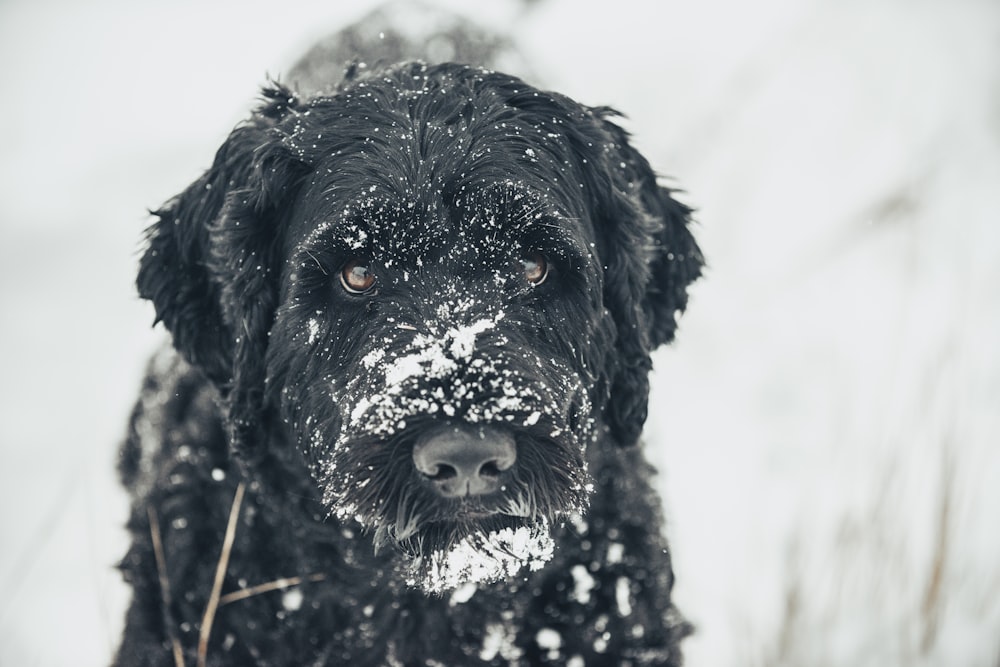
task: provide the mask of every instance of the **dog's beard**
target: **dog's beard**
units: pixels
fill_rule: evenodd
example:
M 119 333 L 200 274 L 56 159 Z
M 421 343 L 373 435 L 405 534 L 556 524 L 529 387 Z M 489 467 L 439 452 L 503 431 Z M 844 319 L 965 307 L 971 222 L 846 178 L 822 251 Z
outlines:
M 399 545 L 402 550 L 414 552 L 405 569 L 407 583 L 430 594 L 440 594 L 468 583 L 487 583 L 513 576 L 526 567 L 532 571 L 540 569 L 553 557 L 554 544 L 549 523 L 544 517 L 535 521 L 504 515 L 496 515 L 479 521 L 476 526 L 434 524 L 420 531 Z
M 530 494 L 523 480 L 512 480 L 509 486 L 514 488 L 508 496 L 500 495 L 447 500 L 422 496 L 428 501 L 421 513 L 418 502 L 408 507 L 404 501 L 397 510 L 397 515 L 408 519 L 390 528 L 381 528 L 376 531 L 376 544 L 390 544 L 402 554 L 406 563 L 404 567 L 407 583 L 431 594 L 439 594 L 467 583 L 486 583 L 512 576 L 524 568 L 533 571 L 539 569 L 552 558 L 554 548 L 550 516 L 557 518 L 563 514 L 548 502 L 541 503 L 538 494 Z M 563 496 L 560 508 L 570 505 L 580 512 L 586 501 L 584 496 Z M 402 525 L 403 532 L 395 532 Z

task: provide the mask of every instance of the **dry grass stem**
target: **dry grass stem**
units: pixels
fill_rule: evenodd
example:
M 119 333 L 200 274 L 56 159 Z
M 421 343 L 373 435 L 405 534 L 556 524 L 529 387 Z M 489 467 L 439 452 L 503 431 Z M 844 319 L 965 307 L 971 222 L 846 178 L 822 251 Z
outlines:
M 276 590 L 284 589 L 301 584 L 305 581 L 314 582 L 324 580 L 327 575 L 318 573 L 302 577 L 298 576 L 286 578 L 282 578 L 269 582 L 229 593 L 220 597 L 219 602 L 219 606 L 223 606 L 231 603 L 264 593 Z
M 172 651 L 176 667 L 184 667 L 183 655 L 179 640 L 170 621 L 170 608 L 172 604 L 171 590 L 166 568 L 166 562 L 163 547 L 158 516 L 154 508 L 150 506 L 146 509 L 150 524 L 150 530 L 163 604 L 165 609 L 166 627 L 172 647 Z
M 216 570 L 212 589 L 206 607 L 202 622 L 198 645 L 197 662 L 198 667 L 205 667 L 208 643 L 214 618 L 220 601 L 220 593 L 227 569 L 233 543 L 235 536 L 237 523 L 245 490 L 245 482 L 240 482 L 235 493 L 222 548 Z

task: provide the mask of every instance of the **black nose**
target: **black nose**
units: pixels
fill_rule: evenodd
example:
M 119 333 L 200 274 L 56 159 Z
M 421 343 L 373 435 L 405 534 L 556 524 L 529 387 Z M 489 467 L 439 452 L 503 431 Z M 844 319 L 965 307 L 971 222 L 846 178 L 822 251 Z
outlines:
M 438 493 L 445 497 L 458 497 L 490 494 L 500 487 L 501 473 L 511 468 L 516 461 L 516 447 L 514 439 L 509 433 L 490 427 L 448 426 L 421 437 L 414 446 L 413 455 L 414 464 L 420 473 L 431 481 Z

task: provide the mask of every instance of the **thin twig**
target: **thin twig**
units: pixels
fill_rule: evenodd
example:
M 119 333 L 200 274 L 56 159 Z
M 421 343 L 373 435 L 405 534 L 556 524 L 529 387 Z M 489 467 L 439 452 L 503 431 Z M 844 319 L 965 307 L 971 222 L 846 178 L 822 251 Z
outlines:
M 197 667 L 205 667 L 208 643 L 214 618 L 219 604 L 221 590 L 227 569 L 245 488 L 245 482 L 240 482 L 236 490 L 230 513 L 221 553 L 218 561 L 211 593 L 207 603 L 201 626 L 198 646 L 197 659 Z
M 174 660 L 176 667 L 184 667 L 183 654 L 179 640 L 176 635 L 170 615 L 172 603 L 170 584 L 166 568 L 166 562 L 163 547 L 158 516 L 154 508 L 151 506 L 146 509 L 149 520 L 151 536 L 165 614 L 166 621 L 165 625 L 171 643 Z
M 300 584 L 305 581 L 316 582 L 326 579 L 326 574 L 318 573 L 303 577 L 299 576 L 279 579 L 229 593 L 220 597 L 219 602 L 220 607 L 230 603 L 275 590 L 283 589 Z

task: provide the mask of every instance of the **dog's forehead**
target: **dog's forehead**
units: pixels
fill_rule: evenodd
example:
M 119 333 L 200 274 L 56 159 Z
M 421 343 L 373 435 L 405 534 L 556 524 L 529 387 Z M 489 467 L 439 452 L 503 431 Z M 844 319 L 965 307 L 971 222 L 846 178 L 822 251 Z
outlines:
M 333 244 L 354 252 L 375 254 L 383 258 L 402 259 L 430 258 L 460 262 L 502 260 L 539 244 L 567 249 L 579 254 L 591 243 L 582 225 L 548 198 L 519 181 L 507 180 L 463 188 L 450 195 L 435 187 L 401 193 L 371 184 L 355 197 L 346 192 L 343 200 L 331 196 L 303 218 L 298 246 L 306 248 L 322 248 Z
M 316 99 L 287 140 L 313 167 L 300 196 L 300 226 L 296 238 L 308 238 L 322 227 L 327 234 L 332 226 L 349 242 L 363 245 L 379 234 L 384 245 L 417 243 L 424 249 L 445 245 L 466 232 L 473 246 L 513 239 L 545 220 L 564 220 L 567 232 L 575 225 L 577 235 L 587 236 L 588 217 L 581 195 L 580 163 L 562 127 L 564 117 L 521 109 L 510 102 L 511 96 L 524 94 L 525 85 L 513 79 L 502 79 L 503 85 L 482 83 L 491 74 L 466 68 L 433 75 L 420 68 L 364 80 L 333 97 Z

